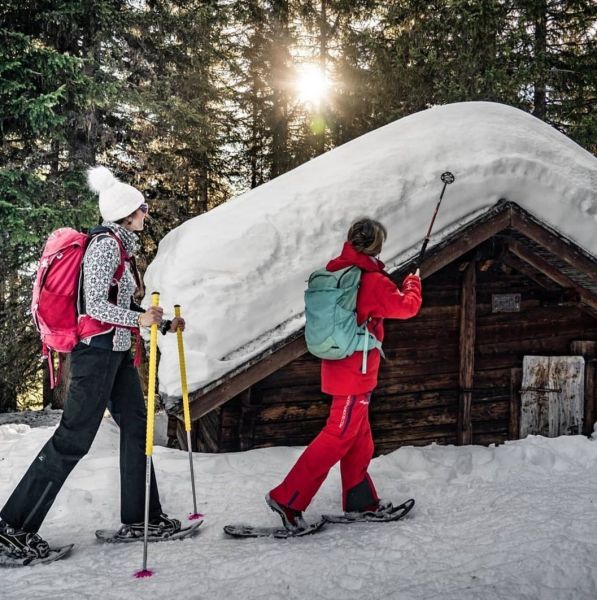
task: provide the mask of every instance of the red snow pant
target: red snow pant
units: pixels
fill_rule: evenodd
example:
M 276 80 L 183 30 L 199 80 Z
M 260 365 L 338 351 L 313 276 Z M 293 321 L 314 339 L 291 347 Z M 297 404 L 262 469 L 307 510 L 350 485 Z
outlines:
M 374 448 L 368 415 L 368 410 L 371 393 L 347 396 L 334 396 L 326 425 L 301 455 L 282 483 L 270 492 L 270 497 L 280 504 L 301 511 L 305 510 L 329 473 L 330 469 L 339 461 L 342 481 L 343 510 L 348 512 L 361 511 L 376 504 L 379 500 L 374 486 L 367 472 Z

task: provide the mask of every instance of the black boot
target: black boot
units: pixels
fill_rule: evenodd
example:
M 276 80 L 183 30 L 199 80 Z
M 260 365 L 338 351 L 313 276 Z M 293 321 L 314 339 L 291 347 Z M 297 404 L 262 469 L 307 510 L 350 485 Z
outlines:
M 25 559 L 25 564 L 30 561 L 39 558 L 45 558 L 49 555 L 50 549 L 49 544 L 41 538 L 38 534 L 24 531 L 12 527 L 4 521 L 0 521 L 0 552 L 12 558 Z
M 166 538 L 181 530 L 181 523 L 178 519 L 169 518 L 166 514 L 162 513 L 159 517 L 149 521 L 148 528 L 148 537 L 155 538 Z M 123 524 L 117 532 L 116 537 L 121 538 L 144 538 L 144 522 L 129 524 Z

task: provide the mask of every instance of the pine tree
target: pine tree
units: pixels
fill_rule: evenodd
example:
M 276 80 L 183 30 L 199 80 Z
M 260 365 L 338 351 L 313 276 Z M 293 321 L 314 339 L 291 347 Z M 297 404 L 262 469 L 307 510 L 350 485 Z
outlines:
M 0 108 L 1 112 L 0 147 L 0 210 L 2 245 L 0 256 L 0 410 L 14 410 L 18 395 L 31 388 L 39 373 L 39 345 L 25 307 L 29 306 L 32 281 L 32 269 L 44 240 L 52 229 L 62 226 L 80 227 L 92 223 L 95 204 L 86 190 L 82 170 L 95 155 L 99 134 L 96 117 L 103 100 L 110 94 L 110 84 L 99 75 L 99 67 L 93 61 L 99 45 L 97 36 L 101 29 L 112 32 L 114 14 L 111 3 L 103 3 L 104 10 L 90 11 L 89 3 L 73 2 L 49 3 L 39 6 L 35 3 L 7 1 L 0 8 Z

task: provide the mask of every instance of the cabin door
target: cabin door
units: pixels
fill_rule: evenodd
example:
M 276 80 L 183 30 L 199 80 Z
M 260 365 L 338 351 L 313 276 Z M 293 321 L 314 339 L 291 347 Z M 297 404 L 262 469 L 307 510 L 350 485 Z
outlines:
M 523 360 L 523 377 L 521 394 L 520 439 L 530 434 L 541 435 L 548 437 L 581 433 L 584 413 L 584 381 L 585 365 L 584 358 L 580 356 L 545 357 L 541 356 L 525 356 Z

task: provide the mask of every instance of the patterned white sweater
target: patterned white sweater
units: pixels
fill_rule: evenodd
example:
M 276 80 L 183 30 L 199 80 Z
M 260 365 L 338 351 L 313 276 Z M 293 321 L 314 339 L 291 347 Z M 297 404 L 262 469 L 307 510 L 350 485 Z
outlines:
M 114 325 L 113 351 L 127 351 L 131 346 L 131 333 L 129 328 L 138 326 L 139 312 L 130 309 L 137 285 L 130 264 L 126 261 L 124 273 L 119 282 L 116 305 L 109 301 L 109 291 L 121 259 L 120 249 L 117 241 L 109 236 L 93 239 L 85 255 L 83 263 L 83 291 L 86 314 L 102 322 Z M 120 225 L 104 221 L 103 226 L 107 227 L 120 238 L 127 253 L 132 257 L 138 248 L 137 236 Z M 85 338 L 83 342 L 89 344 L 91 338 Z

